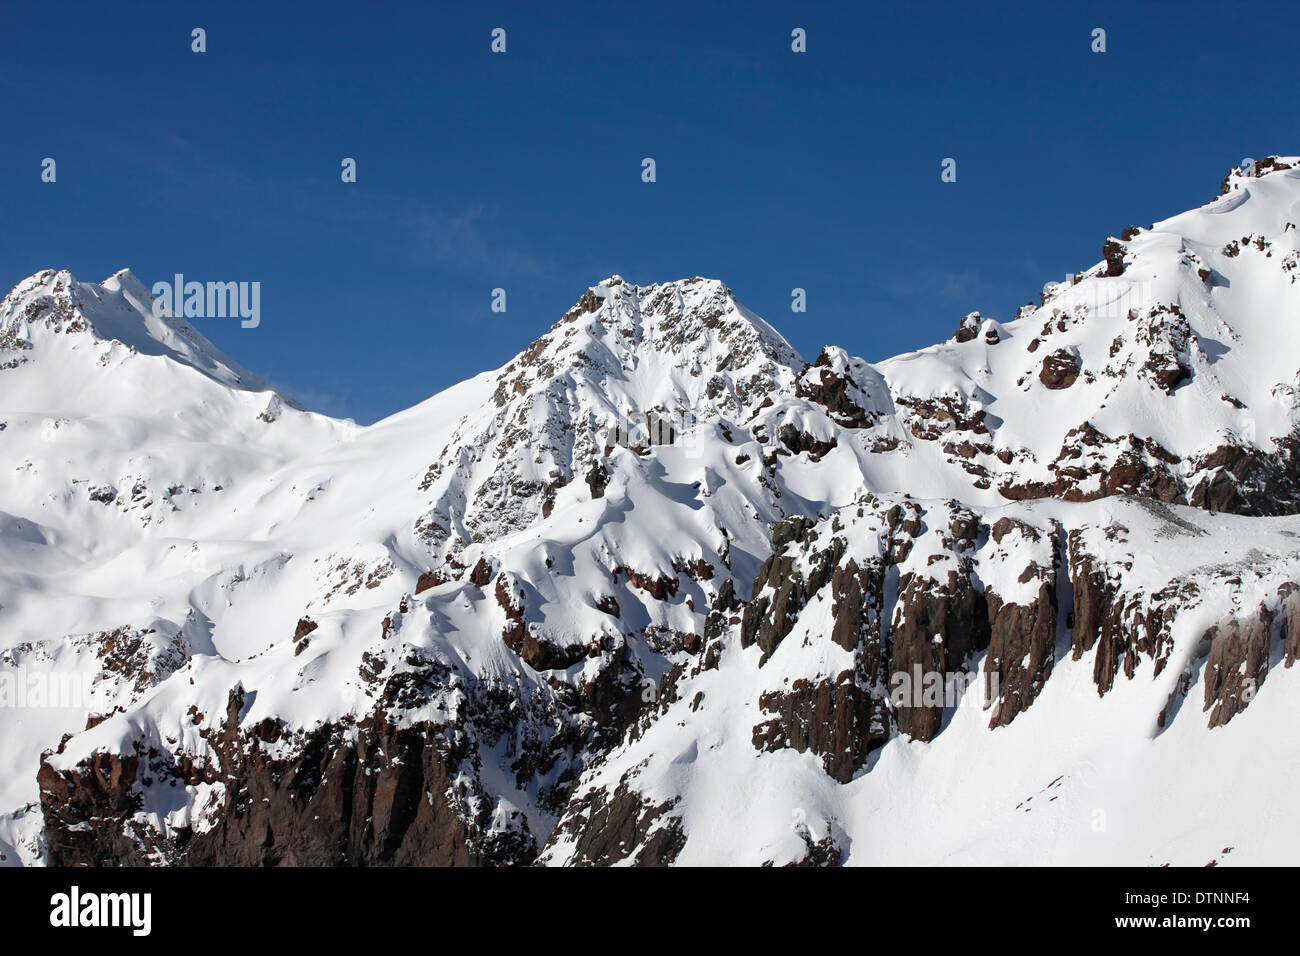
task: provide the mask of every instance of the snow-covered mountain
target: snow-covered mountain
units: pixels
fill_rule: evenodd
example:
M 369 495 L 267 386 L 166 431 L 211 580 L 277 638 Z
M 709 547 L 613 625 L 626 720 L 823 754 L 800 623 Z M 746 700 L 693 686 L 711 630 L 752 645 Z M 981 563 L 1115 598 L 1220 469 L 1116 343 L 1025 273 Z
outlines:
M 1054 284 L 1005 323 L 970 313 L 949 342 L 874 365 L 827 346 L 810 364 L 717 280 L 694 278 L 647 287 L 607 278 L 511 362 L 365 429 L 306 412 L 221 354 L 181 319 L 154 317 L 150 293 L 127 271 L 94 286 L 51 271 L 26 279 L 0 305 L 0 445 L 12 467 L 0 479 L 0 689 L 31 691 L 86 673 L 85 693 L 65 706 L 0 707 L 0 854 L 7 863 L 545 863 L 1276 862 L 1300 850 L 1287 799 L 1300 779 L 1300 745 L 1292 740 L 1300 645 L 1300 160 L 1274 157 L 1225 178 L 1220 198 L 1201 208 L 1106 240 L 1098 265 Z

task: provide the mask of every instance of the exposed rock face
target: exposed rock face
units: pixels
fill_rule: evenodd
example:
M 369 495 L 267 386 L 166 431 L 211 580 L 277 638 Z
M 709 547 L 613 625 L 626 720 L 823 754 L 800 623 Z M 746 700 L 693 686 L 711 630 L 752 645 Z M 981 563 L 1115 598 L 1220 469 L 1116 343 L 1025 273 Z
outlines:
M 874 424 L 874 417 L 854 399 L 859 387 L 846 370 L 836 367 L 837 363 L 831 352 L 823 348 L 818 358 L 797 381 L 796 394 L 824 406 L 835 421 L 843 426 L 853 428 L 867 427 Z
M 921 502 L 867 496 L 820 519 L 789 518 L 774 529 L 775 552 L 760 570 L 748 603 L 729 595 L 710 614 L 710 649 L 745 655 L 758 676 L 775 671 L 756 696 L 762 719 L 752 727 L 751 747 L 760 755 L 788 750 L 816 755 L 828 779 L 844 784 L 870 771 L 872 753 L 897 735 L 925 742 L 945 733 L 954 706 L 983 706 L 991 729 L 1006 726 L 1032 710 L 1059 663 L 1057 654 L 1068 634 L 1076 660 L 1092 654 L 1089 670 L 1102 698 L 1123 681 L 1161 681 L 1171 660 L 1182 661 L 1167 703 L 1150 712 L 1151 728 L 1158 733 L 1175 720 L 1196 674 L 1204 669 L 1206 725 L 1223 726 L 1248 705 L 1266 675 L 1275 621 L 1285 649 L 1295 645 L 1300 627 L 1278 617 L 1300 613 L 1300 588 L 1283 578 L 1267 557 L 1248 557 L 1249 563 L 1165 571 L 1142 552 L 1153 540 L 1171 542 L 1162 561 L 1209 534 L 1202 524 L 1149 499 L 1124 498 L 1104 522 L 1074 524 L 1028 511 L 991 516 L 953 502 Z M 588 863 L 657 858 L 655 848 L 635 833 L 651 830 L 648 809 L 671 816 L 673 850 L 691 846 L 693 835 L 664 802 L 639 795 L 641 786 L 664 786 L 664 776 L 645 776 L 648 757 L 635 743 L 658 724 L 686 727 L 690 712 L 708 712 L 712 695 L 726 691 L 708 677 L 715 664 L 677 671 L 654 716 L 630 737 L 619 782 L 580 787 L 572 807 L 619 807 L 617 853 L 590 832 L 612 818 L 568 809 L 542 855 L 547 862 Z M 1215 607 L 1264 587 L 1273 602 L 1213 626 L 1199 642 L 1186 631 L 1212 596 Z M 834 832 L 816 838 L 796 819 L 805 846 L 788 861 L 800 865 L 835 865 L 844 854 Z M 904 675 L 928 679 L 921 693 L 900 682 Z M 1173 655 L 1179 640 L 1194 650 L 1190 657 Z M 805 676 L 795 676 L 800 659 L 811 665 Z M 985 651 L 977 680 L 971 666 Z
M 855 436 L 849 444 L 863 443 L 876 453 L 893 451 L 900 446 L 902 435 L 897 419 L 897 412 L 888 385 L 878 371 L 862 360 L 850 356 L 841 348 L 828 346 L 822 349 L 816 361 L 805 368 L 795 381 L 794 395 L 825 411 L 827 423 L 833 427 L 828 434 L 824 424 L 814 432 L 806 426 L 798 427 L 791 421 L 781 421 L 776 432 L 785 452 L 807 451 L 814 462 L 820 460 L 832 449 L 844 444 L 843 437 Z M 838 428 L 848 430 L 837 435 Z
M 1241 514 L 1290 514 L 1300 512 L 1300 457 L 1296 453 L 1300 443 L 1300 431 L 1280 443 L 1276 455 L 1266 455 L 1259 449 L 1234 443 L 1225 444 L 1195 459 L 1193 466 L 1199 477 L 1187 496 L 1187 504 L 1212 511 Z
M 815 842 L 808 833 L 803 834 L 807 851 L 806 855 L 799 860 L 784 864 L 788 867 L 815 868 L 825 868 L 839 866 L 842 861 L 844 852 L 833 836 L 829 834 Z
M 1283 591 L 1285 621 L 1284 644 L 1285 666 L 1289 668 L 1300 658 L 1300 587 L 1289 587 Z
M 885 739 L 882 709 L 868 690 L 861 687 L 853 671 L 845 671 L 833 680 L 825 680 L 815 683 L 802 679 L 795 682 L 788 692 L 770 692 L 759 697 L 760 708 L 776 716 L 754 727 L 753 742 L 755 749 L 770 751 L 789 748 L 801 753 L 811 751 L 821 756 L 828 775 L 841 783 L 849 781 L 864 763 L 869 752 Z
M 176 765 L 155 751 L 122 758 L 104 753 L 72 772 L 57 773 L 45 764 L 40 779 L 43 806 L 48 818 L 59 821 L 49 853 L 52 865 L 140 865 L 163 862 L 196 866 L 357 865 L 454 865 L 527 863 L 536 855 L 535 843 L 521 814 L 503 819 L 482 796 L 456 781 L 454 768 L 469 756 L 464 739 L 444 727 L 417 725 L 400 729 L 383 720 L 367 720 L 354 727 L 325 726 L 294 742 L 294 755 L 278 759 L 267 752 L 281 731 L 272 723 L 243 733 L 236 727 L 241 699 L 232 693 L 230 723 L 214 741 L 215 765 Z M 165 840 L 143 826 L 123 834 L 122 815 L 139 810 L 138 777 L 170 779 L 173 786 L 206 784 L 220 800 L 213 827 L 196 834 L 184 828 Z
M 774 529 L 775 552 L 761 570 L 747 604 L 728 587 L 713 604 L 712 634 L 745 633 L 760 647 L 759 670 L 790 645 L 821 638 L 848 655 L 848 665 L 827 678 L 801 678 L 758 695 L 765 718 L 752 730 L 754 750 L 816 753 L 830 779 L 846 783 L 866 768 L 871 753 L 896 733 L 924 741 L 941 734 L 952 700 L 897 696 L 899 676 L 934 675 L 941 686 L 987 649 L 979 698 L 991 706 L 990 727 L 1007 725 L 1032 706 L 1054 668 L 1057 629 L 1073 625 L 1074 654 L 1095 653 L 1094 677 L 1101 695 L 1148 664 L 1158 676 L 1171 653 L 1171 627 L 1180 609 L 1194 605 L 1202 583 L 1177 579 L 1152 592 L 1128 585 L 1123 546 L 1132 534 L 1123 523 L 1066 529 L 1055 522 L 1003 515 L 988 524 L 980 513 L 954 503 L 922 503 L 865 497 L 856 505 L 818 521 L 794 516 Z M 397 724 L 380 711 L 353 726 L 329 725 L 289 736 L 275 720 L 240 726 L 243 698 L 232 693 L 226 720 L 209 738 L 214 756 L 208 761 L 181 760 L 141 745 L 127 757 L 101 753 L 70 770 L 41 769 L 43 811 L 52 824 L 51 861 L 65 863 L 292 864 L 531 863 L 539 849 L 521 814 L 496 804 L 462 771 L 475 760 L 474 731 L 425 721 Z M 672 803 L 645 799 L 630 776 L 613 788 L 584 789 L 565 807 L 542 859 L 655 865 L 674 861 L 690 837 Z M 1286 647 L 1293 651 L 1298 588 L 1282 587 L 1278 607 L 1218 625 L 1207 634 L 1205 707 L 1211 727 L 1225 724 L 1246 707 L 1266 673 L 1274 614 L 1286 614 Z M 210 788 L 212 802 L 197 833 L 181 826 L 164 835 L 140 825 L 123 825 L 141 810 L 140 785 L 147 780 Z M 618 734 L 639 709 L 616 652 L 596 680 L 583 686 L 583 706 Z M 372 678 L 385 683 L 384 701 L 397 710 L 427 698 L 441 671 L 397 672 L 375 661 Z M 494 594 L 509 623 L 524 624 L 523 592 L 503 573 Z M 842 858 L 838 843 L 829 836 L 807 842 L 802 864 L 830 865 Z M 1149 502 L 1140 506 L 1168 522 L 1169 533 L 1194 537 L 1203 531 Z M 1065 541 L 1074 606 L 1059 607 L 1060 541 Z M 819 636 L 802 622 L 805 611 L 829 601 L 830 627 Z M 661 687 L 660 710 L 679 703 L 680 670 Z M 521 776 L 553 759 L 543 750 L 520 756 Z M 520 644 L 520 656 L 544 666 L 543 648 Z M 690 673 L 700 674 L 717 665 L 705 652 Z M 385 641 L 401 632 L 400 613 L 393 613 Z M 1176 699 L 1159 717 L 1162 726 L 1176 708 Z
M 971 341 L 977 337 L 982 321 L 982 317 L 980 311 L 974 311 L 965 316 L 959 326 L 954 336 L 954 340 L 958 343 L 963 343 Z
M 968 432 L 977 435 L 988 435 L 988 430 L 984 422 L 986 415 L 983 409 L 971 407 L 969 403 L 949 396 L 921 399 L 900 396 L 896 400 L 904 409 L 904 420 L 913 436 L 923 440 L 937 440 L 955 433 Z
M 1116 606 L 1116 587 L 1108 582 L 1105 568 L 1094 567 L 1094 559 L 1084 551 L 1079 533 L 1074 531 L 1069 540 L 1070 573 L 1074 586 L 1074 617 L 1072 633 L 1073 658 L 1078 661 L 1104 637 L 1107 654 L 1098 653 L 1095 677 L 1102 694 L 1109 688 L 1113 681 L 1116 666 L 1113 649 L 1116 626 L 1112 611 Z
M 990 654 L 986 659 L 986 674 L 997 674 L 999 691 L 998 704 L 991 717 L 990 727 L 1006 725 L 1032 703 L 1041 691 L 1054 663 L 1054 644 L 1057 621 L 1056 595 L 1053 582 L 1040 584 L 1037 601 L 1029 605 L 1004 604 L 994 593 L 988 599 L 991 624 Z
M 446 583 L 447 577 L 440 571 L 434 570 L 422 573 L 417 580 L 416 586 L 413 593 L 417 595 L 427 590 L 440 584 Z
M 1168 395 L 1181 383 L 1191 377 L 1192 346 L 1196 338 L 1182 309 L 1177 303 L 1155 305 L 1139 323 L 1134 341 L 1138 346 L 1146 348 L 1146 357 L 1137 374 Z
M 505 612 L 506 622 L 502 632 L 502 638 L 506 645 L 531 667 L 539 671 L 566 668 L 587 656 L 587 648 L 577 644 L 560 645 L 536 634 L 526 621 L 525 616 L 526 608 L 523 589 L 510 573 L 498 575 L 494 593 L 498 605 Z
M 1103 257 L 1106 264 L 1106 270 L 1105 275 L 1109 277 L 1116 277 L 1123 274 L 1125 266 L 1124 258 L 1128 248 L 1115 239 L 1111 238 L 1106 241 L 1103 248 Z
M 950 570 L 946 580 L 933 579 L 914 572 L 903 572 L 900 577 L 898 601 L 890 631 L 889 669 L 892 688 L 906 677 L 911 681 L 910 702 L 894 710 L 898 732 L 919 740 L 931 740 L 942 725 L 944 702 L 927 703 L 921 686 L 921 700 L 917 701 L 917 675 L 947 675 L 965 671 L 971 655 L 986 648 L 989 642 L 988 610 L 983 595 L 977 591 L 969 575 Z
M 214 724 L 192 706 L 185 722 L 193 725 L 203 744 L 183 746 L 142 736 L 128 746 L 124 756 L 102 751 L 73 763 L 48 753 L 40 771 L 41 807 L 51 831 L 50 860 L 63 865 L 139 864 L 334 865 L 531 863 L 538 850 L 523 813 L 482 784 L 480 748 L 506 739 L 518 779 L 537 783 L 540 804 L 557 810 L 572 783 L 575 750 L 600 747 L 602 738 L 618 735 L 633 715 L 631 683 L 617 654 L 607 653 L 571 700 L 520 697 L 519 687 L 468 681 L 463 673 L 399 641 L 402 611 L 387 618 L 383 643 L 364 655 L 360 678 L 376 686 L 376 709 L 365 718 L 292 731 L 271 717 L 252 724 L 245 716 L 253 698 L 238 686 L 230 693 L 223 720 Z M 141 810 L 194 801 L 189 823 L 163 826 Z M 439 722 L 419 717 L 432 711 L 445 714 Z
M 486 587 L 492 578 L 493 570 L 491 563 L 485 558 L 480 558 L 471 572 L 470 577 L 470 581 L 475 585 L 481 588 Z
M 797 627 L 803 610 L 817 603 L 827 584 L 833 604 L 829 640 L 853 655 L 854 666 L 829 678 L 803 680 L 759 696 L 760 707 L 772 716 L 753 728 L 754 747 L 768 751 L 786 748 L 820 755 L 830 777 L 846 782 L 864 765 L 868 754 L 894 732 L 926 741 L 941 732 L 953 680 L 960 689 L 970 685 L 970 662 L 987 647 L 982 684 L 993 728 L 1008 724 L 1033 704 L 1054 669 L 1058 630 L 1071 630 L 1075 660 L 1094 652 L 1094 679 L 1100 695 L 1110 692 L 1120 674 L 1133 680 L 1141 660 L 1151 661 L 1155 676 L 1162 672 L 1172 647 L 1171 629 L 1178 610 L 1193 603 L 1200 592 L 1196 581 L 1176 580 L 1154 593 L 1129 593 L 1124 582 L 1125 565 L 1102 560 L 1091 550 L 1090 539 L 1125 541 L 1129 531 L 1122 526 L 1066 532 L 1056 521 L 1036 526 L 1006 515 L 986 527 L 972 511 L 934 512 L 906 503 L 881 510 L 873 533 L 879 535 L 878 557 L 863 563 L 843 537 L 801 518 L 788 519 L 773 537 L 780 545 L 762 568 L 738 628 L 741 646 L 759 645 L 761 668 Z M 1230 674 L 1247 648 L 1267 662 L 1267 625 L 1254 644 L 1236 634 L 1220 640 L 1212 665 Z M 1068 553 L 1073 606 L 1060 607 L 1062 553 Z M 1207 685 L 1207 701 L 1242 696 L 1229 678 L 1226 685 Z M 887 627 L 881 623 L 889 579 L 898 587 Z M 923 533 L 941 549 L 931 556 L 915 551 Z M 1228 721 L 1239 708 L 1230 703 L 1215 712 L 1214 721 Z M 932 679 L 937 696 L 929 700 L 919 688 L 922 678 Z M 1201 534 L 1175 525 L 1178 533 Z M 943 575 L 928 570 L 937 563 Z
M 309 648 L 310 642 L 306 637 L 318 628 L 318 624 L 308 617 L 300 618 L 294 634 L 293 641 L 296 646 L 295 651 L 295 657 Z
M 635 569 L 619 565 L 612 574 L 616 583 L 620 575 L 625 575 L 630 585 L 649 594 L 653 598 L 661 601 L 676 595 L 679 585 L 678 580 L 674 577 L 658 574 L 644 573 Z
M 1055 661 L 1055 643 L 1059 617 L 1057 572 L 1060 562 L 1054 534 L 1048 541 L 1040 530 L 1013 518 L 1003 517 L 993 525 L 991 539 L 999 545 L 1009 538 L 1019 540 L 1007 546 L 1039 545 L 1034 549 L 1040 556 L 1043 548 L 1050 548 L 1051 563 L 1028 562 L 1016 583 L 1037 587 L 1031 603 L 1004 602 L 991 586 L 986 592 L 990 627 L 989 651 L 984 664 L 985 675 L 996 675 L 997 700 L 990 721 L 991 728 L 1006 725 L 1033 703 L 1050 675 Z
M 811 523 L 803 517 L 793 517 L 778 525 L 773 534 L 774 552 L 764 563 L 754 584 L 753 593 L 756 597 L 745 607 L 740 635 L 741 646 L 756 644 L 762 649 L 765 661 L 789 632 L 798 611 L 804 604 L 806 592 L 803 576 L 796 572 L 794 554 L 782 554 L 783 545 L 802 540 L 801 536 Z
M 1073 657 L 1076 661 L 1095 648 L 1094 680 L 1101 696 L 1111 690 L 1121 667 L 1126 678 L 1132 679 L 1140 657 L 1144 656 L 1153 659 L 1157 675 L 1162 669 L 1171 649 L 1169 629 L 1179 605 L 1168 601 L 1172 598 L 1190 599 L 1196 592 L 1196 584 L 1189 582 L 1173 582 L 1167 592 L 1155 595 L 1141 595 L 1141 601 L 1124 594 L 1123 579 L 1126 565 L 1102 563 L 1089 552 L 1082 531 L 1074 530 L 1069 533 L 1069 559 L 1074 591 Z M 1104 534 L 1112 539 L 1128 535 L 1128 529 L 1120 525 L 1104 529 Z
M 1094 679 L 1100 694 L 1105 695 L 1114 685 L 1120 673 L 1130 680 L 1149 662 L 1153 678 L 1162 674 L 1174 648 L 1173 628 L 1181 611 L 1198 606 L 1208 586 L 1238 594 L 1243 586 L 1243 573 L 1232 569 L 1215 569 L 1206 576 L 1176 577 L 1159 589 L 1149 590 L 1126 585 L 1126 575 L 1132 568 L 1132 560 L 1105 563 L 1089 553 L 1084 538 L 1097 535 L 1095 530 L 1070 532 L 1070 561 L 1074 595 L 1073 643 L 1075 660 L 1095 649 Z M 1279 590 L 1280 603 L 1258 606 L 1253 613 L 1231 616 L 1211 626 L 1200 639 L 1198 656 L 1185 665 L 1184 673 L 1157 722 L 1163 728 L 1188 691 L 1194 672 L 1204 666 L 1204 710 L 1210 711 L 1209 727 L 1224 725 L 1249 704 L 1267 675 L 1274 618 L 1285 611 L 1292 585 L 1288 581 Z M 1115 524 L 1101 532 L 1109 540 L 1126 541 L 1129 531 Z M 1250 573 L 1257 576 L 1266 572 L 1261 568 Z
M 603 790 L 590 791 L 573 805 L 570 812 L 552 837 L 552 844 L 564 840 L 573 842 L 575 855 L 585 865 L 605 866 L 621 862 L 632 856 L 632 862 L 639 866 L 663 866 L 674 861 L 684 842 L 681 820 L 672 815 L 672 803 L 652 804 L 628 787 L 626 779 L 609 795 Z
M 1262 605 L 1255 614 L 1244 619 L 1233 618 L 1221 626 L 1216 625 L 1207 632 L 1204 639 L 1210 642 L 1210 652 L 1205 671 L 1204 709 L 1211 712 L 1209 722 L 1210 727 L 1225 725 L 1234 715 L 1247 707 L 1267 675 L 1273 614 Z
M 139 756 L 99 753 L 87 762 L 77 775 L 58 774 L 43 763 L 38 774 L 45 823 L 49 865 L 116 865 L 142 862 L 136 841 L 137 833 L 126 823 L 139 808 L 141 801 L 134 787 L 139 763 Z
M 593 498 L 603 498 L 610 476 L 609 471 L 602 463 L 593 461 L 584 479 L 589 487 Z
M 1140 440 L 1131 435 L 1114 440 L 1086 422 L 1068 434 L 1057 459 L 1049 466 L 1055 477 L 1048 483 L 1010 479 L 997 488 L 1005 498 L 1019 501 L 1053 496 L 1068 501 L 1086 501 L 1118 495 L 1138 495 L 1171 504 L 1185 504 L 1215 512 L 1255 515 L 1293 514 L 1300 511 L 1300 458 L 1296 454 L 1297 443 L 1290 440 L 1279 442 L 1277 453 L 1270 455 L 1238 443 L 1225 444 L 1185 462 L 1151 440 Z
M 796 681 L 791 687 L 761 695 L 760 708 L 774 716 L 753 728 L 754 746 L 764 750 L 787 748 L 819 754 L 830 776 L 844 782 L 865 764 L 867 755 L 895 730 L 921 740 L 931 740 L 941 725 L 946 704 L 943 695 L 956 675 L 966 675 L 974 655 L 989 645 L 989 619 L 984 597 L 975 582 L 971 555 L 981 525 L 974 513 L 961 509 L 930 516 L 913 504 L 883 505 L 868 498 L 859 510 L 875 543 L 867 552 L 848 556 L 850 540 L 840 532 L 813 536 L 807 519 L 789 519 L 774 536 L 782 546 L 762 568 L 740 626 L 741 646 L 757 643 L 762 650 L 761 667 L 790 633 L 804 607 L 830 597 L 833 619 L 829 639 L 852 655 L 852 667 L 829 679 Z M 947 571 L 938 579 L 928 570 L 934 557 L 915 550 L 928 516 L 944 520 L 936 535 Z M 892 617 L 884 618 L 886 593 L 894 579 L 898 582 Z
M 268 758 L 252 747 L 235 768 L 235 779 L 243 784 L 237 797 L 231 797 L 215 828 L 193 838 L 180 860 L 188 865 L 449 865 L 527 863 L 536 851 L 522 815 L 508 822 L 513 826 L 495 831 L 491 811 L 486 807 L 467 824 L 463 816 L 464 802 L 476 795 L 459 793 L 447 770 L 457 757 L 445 751 L 445 732 L 425 725 L 400 730 L 384 722 L 361 727 L 355 742 L 331 727 L 329 737 L 316 733 L 297 757 L 286 763 Z
M 506 623 L 501 636 L 506 644 L 518 653 L 526 634 L 524 593 L 509 575 L 500 575 L 497 580 L 495 595 L 497 603 L 505 613 Z
M 1043 359 L 1038 378 L 1046 388 L 1056 390 L 1068 388 L 1077 380 L 1081 369 L 1079 357 L 1077 354 L 1065 349 L 1058 349 Z
M 812 461 L 817 461 L 821 459 L 838 445 L 837 439 L 833 438 L 822 440 L 789 424 L 782 426 L 779 432 L 779 438 L 781 442 L 789 452 L 796 455 L 806 451 Z

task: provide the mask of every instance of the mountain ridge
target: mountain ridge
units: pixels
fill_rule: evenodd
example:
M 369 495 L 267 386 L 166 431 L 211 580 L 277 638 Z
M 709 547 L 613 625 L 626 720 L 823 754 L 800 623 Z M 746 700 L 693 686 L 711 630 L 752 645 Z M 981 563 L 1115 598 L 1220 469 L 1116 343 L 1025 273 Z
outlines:
M 1277 853 L 1241 801 L 1284 792 L 1292 778 L 1249 769 L 1266 724 L 1282 722 L 1300 639 L 1296 447 L 1300 344 L 1294 211 L 1300 210 L 1300 172 L 1284 157 L 1227 177 L 1220 201 L 1105 242 L 1102 260 L 1002 323 L 971 313 L 950 341 L 872 365 L 829 345 L 810 363 L 716 279 L 633 286 L 615 275 L 591 287 L 561 319 L 512 360 L 374 425 L 357 429 L 204 375 L 193 402 L 161 412 L 141 398 L 176 384 L 155 362 L 112 380 L 117 399 L 88 363 L 53 391 L 37 373 L 38 350 L 0 342 L 21 363 L 1 369 L 0 440 L 20 467 L 0 480 L 0 622 L 13 637 L 0 656 L 0 674 L 91 673 L 92 700 L 68 713 L 26 715 L 2 759 L 23 769 L 0 788 L 0 855 L 27 863 L 349 863 L 880 862 L 903 852 L 857 801 L 883 801 L 914 836 L 928 825 L 881 787 L 922 798 L 927 786 L 974 788 L 944 839 L 986 812 L 1007 845 L 1089 862 L 1159 855 L 1166 835 L 1120 787 L 1128 761 L 1175 761 L 1216 732 L 1215 754 L 1251 782 L 1219 829 L 1178 818 L 1209 845 L 1240 841 L 1239 860 Z M 1040 825 L 991 806 L 1054 767 L 1073 815 Z M 1089 799 L 1122 810 L 1124 837 L 1062 847 L 1058 834 L 1090 832 Z M 914 671 L 963 684 L 956 701 L 893 698 L 894 683 Z M 783 794 L 769 813 L 720 786 L 752 776 Z M 1014 768 L 1006 780 L 954 770 L 954 748 Z M 1210 785 L 1180 770 L 1150 787 Z M 1053 758 L 1025 736 L 1071 741 Z M 1093 740 L 1076 731 L 1091 720 L 1107 728 Z

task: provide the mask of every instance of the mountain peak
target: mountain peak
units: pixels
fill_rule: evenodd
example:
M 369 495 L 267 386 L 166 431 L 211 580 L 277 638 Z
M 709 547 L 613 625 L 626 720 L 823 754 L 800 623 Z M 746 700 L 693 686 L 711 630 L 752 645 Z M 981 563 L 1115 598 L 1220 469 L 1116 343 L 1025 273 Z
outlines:
M 616 274 L 590 287 L 552 329 L 551 333 L 577 322 L 589 335 L 618 332 L 624 348 L 645 348 L 697 360 L 701 355 L 734 346 L 747 353 L 762 352 L 771 361 L 797 369 L 807 363 L 775 328 L 739 303 L 730 288 L 719 279 L 697 276 L 643 286 L 632 284 Z
M 121 345 L 131 354 L 165 357 L 189 367 L 222 384 L 250 391 L 274 391 L 273 386 L 235 363 L 186 320 L 156 309 L 152 291 L 127 267 L 98 283 L 81 282 L 68 270 L 45 269 L 20 282 L 0 303 L 0 349 L 24 353 L 9 361 L 18 365 L 74 337 L 113 346 Z
M 791 384 L 807 363 L 772 326 L 737 302 L 729 288 L 721 280 L 696 277 L 645 286 L 634 285 L 615 275 L 590 287 L 559 321 L 497 373 L 496 403 L 499 408 L 519 397 L 575 386 L 594 390 L 621 406 L 636 409 L 713 409 L 733 415 L 755 407 L 772 389 Z
M 148 303 L 151 308 L 154 297 L 148 287 L 127 267 L 119 270 L 99 285 L 109 291 L 119 291 L 132 297 L 143 303 Z

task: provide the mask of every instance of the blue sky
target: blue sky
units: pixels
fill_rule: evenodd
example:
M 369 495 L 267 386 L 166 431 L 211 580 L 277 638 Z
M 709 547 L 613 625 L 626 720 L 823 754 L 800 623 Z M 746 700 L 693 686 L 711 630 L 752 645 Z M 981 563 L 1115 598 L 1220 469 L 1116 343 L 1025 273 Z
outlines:
M 318 410 L 371 422 L 508 359 L 549 327 L 593 283 L 614 272 L 642 284 L 699 274 L 720 278 L 810 359 L 827 342 L 874 361 L 945 338 L 972 308 L 1003 319 L 1050 281 L 1100 260 L 1104 237 L 1210 200 L 1227 168 L 1247 156 L 1299 152 L 1300 107 L 1294 84 L 1300 7 L 1170 3 L 1061 5 L 684 3 L 610 4 L 292 4 L 230 2 L 222 4 L 7 4 L 0 12 L 0 285 L 53 266 L 96 281 L 127 265 L 149 284 L 182 271 L 188 279 L 261 282 L 261 326 L 244 330 L 232 319 L 195 320 L 201 331 L 237 359 Z M 358 182 L 340 182 L 342 157 L 357 159 Z M 808 312 L 791 314 L 791 288 L 806 289 Z M 207 30 L 207 53 L 190 52 L 191 28 Z M 490 53 L 492 28 L 507 30 L 507 53 Z M 1107 29 L 1107 53 L 1090 52 L 1092 28 Z M 57 183 L 40 182 L 42 158 L 57 159 Z M 957 183 L 940 182 L 942 158 L 957 159 Z M 790 52 L 792 28 L 806 29 L 808 53 Z M 507 313 L 490 311 L 493 288 L 507 289 Z M 656 159 L 657 183 L 641 182 L 642 158 Z

